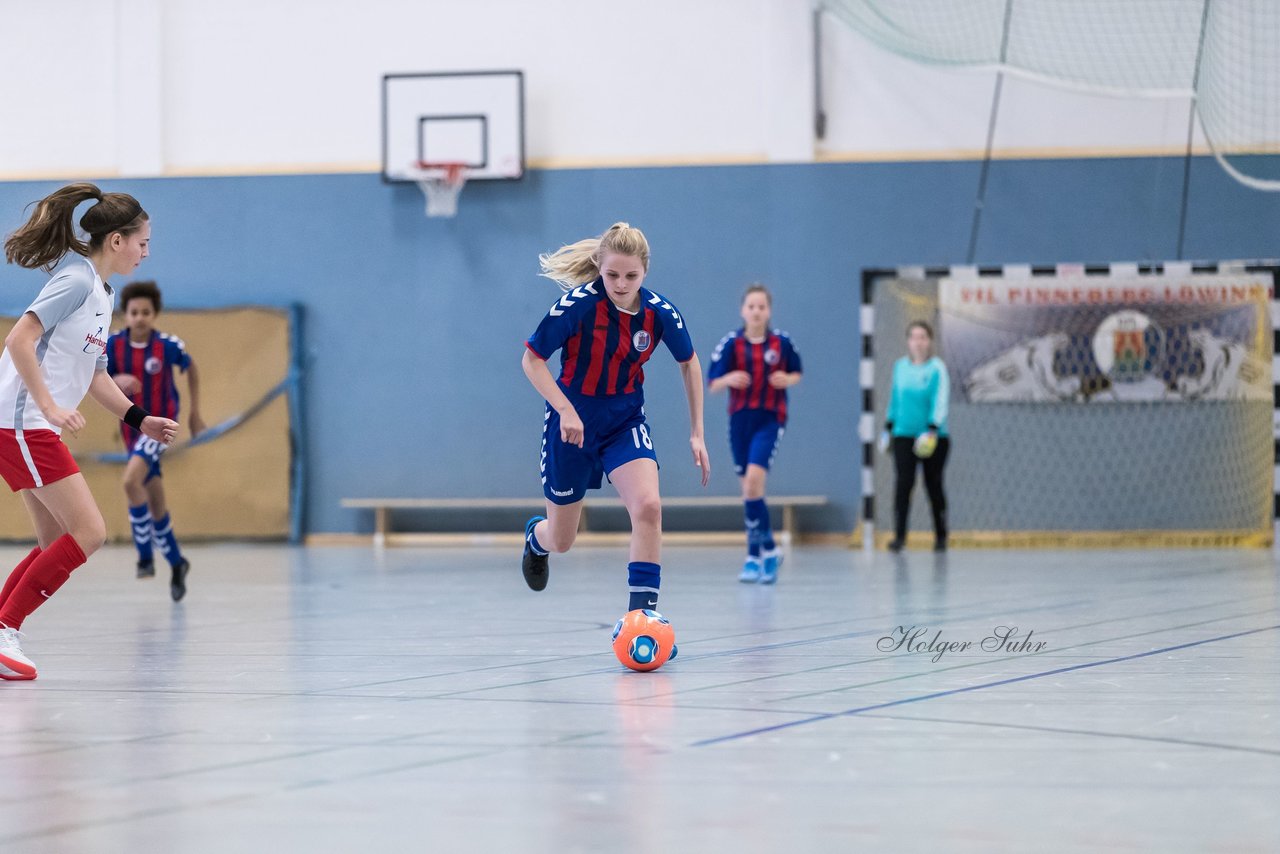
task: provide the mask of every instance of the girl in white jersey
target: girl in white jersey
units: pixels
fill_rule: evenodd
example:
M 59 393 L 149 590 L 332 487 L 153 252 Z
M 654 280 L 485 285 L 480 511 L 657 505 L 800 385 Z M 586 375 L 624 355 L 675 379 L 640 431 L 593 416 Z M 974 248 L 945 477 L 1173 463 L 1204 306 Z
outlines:
M 133 196 L 102 192 L 90 183 L 68 185 L 37 203 L 31 218 L 4 242 L 6 260 L 28 269 L 39 268 L 54 274 L 5 339 L 0 364 L 0 473 L 13 491 L 20 493 L 32 520 L 38 546 L 14 568 L 0 591 L 0 680 L 34 680 L 37 668 L 19 647 L 19 631 L 25 618 L 58 590 L 72 572 L 105 542 L 106 532 L 104 520 L 60 433 L 64 429 L 77 433 L 86 423 L 78 408 L 86 392 L 112 414 L 159 442 L 172 442 L 178 425 L 172 420 L 152 416 L 130 402 L 107 373 L 106 338 L 113 310 L 114 292 L 106 282 L 112 275 L 131 273 L 148 254 L 150 232 L 149 217 Z M 78 222 L 89 241 L 79 240 L 72 221 L 76 206 L 90 199 L 97 200 Z

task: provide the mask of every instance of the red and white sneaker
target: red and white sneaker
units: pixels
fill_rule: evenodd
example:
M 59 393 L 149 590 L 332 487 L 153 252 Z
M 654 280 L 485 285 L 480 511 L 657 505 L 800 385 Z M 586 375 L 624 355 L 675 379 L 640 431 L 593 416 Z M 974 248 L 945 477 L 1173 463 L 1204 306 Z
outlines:
M 22 681 L 35 679 L 37 675 L 36 665 L 23 654 L 20 644 L 20 634 L 16 629 L 0 627 L 0 679 L 11 681 Z

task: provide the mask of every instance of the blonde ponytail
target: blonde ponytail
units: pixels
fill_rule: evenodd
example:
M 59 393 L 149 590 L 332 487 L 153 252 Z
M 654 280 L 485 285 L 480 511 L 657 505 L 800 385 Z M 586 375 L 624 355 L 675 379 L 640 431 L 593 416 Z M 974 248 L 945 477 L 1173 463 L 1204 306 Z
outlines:
M 600 259 L 607 253 L 620 254 L 638 258 L 648 272 L 650 252 L 648 243 L 643 233 L 624 221 L 613 224 L 602 236 L 584 239 L 562 247 L 557 252 L 539 255 L 541 275 L 558 283 L 563 290 L 569 290 L 580 285 L 590 283 L 600 276 Z

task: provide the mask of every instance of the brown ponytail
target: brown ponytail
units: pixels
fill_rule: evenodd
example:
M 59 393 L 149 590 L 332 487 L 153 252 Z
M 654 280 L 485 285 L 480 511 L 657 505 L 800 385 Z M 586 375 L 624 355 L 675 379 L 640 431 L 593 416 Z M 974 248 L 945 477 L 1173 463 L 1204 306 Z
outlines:
M 772 307 L 772 295 L 768 287 L 762 283 L 756 282 L 747 286 L 743 293 L 740 304 L 744 304 L 749 296 L 754 293 L 763 293 L 770 308 Z
M 127 235 L 138 230 L 149 217 L 138 202 L 131 195 L 120 193 L 104 193 L 95 185 L 87 182 L 67 185 L 36 203 L 35 211 L 27 222 L 7 238 L 4 245 L 6 261 L 30 269 L 39 268 L 50 271 L 69 250 L 83 256 L 99 249 L 110 234 L 118 232 Z M 89 199 L 97 199 L 80 220 L 79 226 L 90 238 L 87 244 L 77 237 L 73 223 L 73 216 L 76 206 Z

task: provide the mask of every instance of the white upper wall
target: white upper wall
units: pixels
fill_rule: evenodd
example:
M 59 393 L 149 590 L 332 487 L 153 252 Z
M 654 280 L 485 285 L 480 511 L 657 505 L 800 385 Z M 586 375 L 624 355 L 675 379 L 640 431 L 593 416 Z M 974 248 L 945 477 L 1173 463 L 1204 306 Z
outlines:
M 828 135 L 818 147 L 822 159 L 980 157 L 985 146 L 996 78 L 994 70 L 951 69 L 914 62 L 872 44 L 828 14 L 821 24 L 824 100 L 828 114 Z M 1065 90 L 1007 74 L 1003 82 L 994 141 L 996 151 L 1007 156 L 1093 156 L 1107 154 L 1165 153 L 1185 150 L 1190 99 L 1121 98 Z M 1203 138 L 1197 133 L 1196 143 L 1203 146 Z
M 803 162 L 807 160 L 975 156 L 984 146 L 994 74 L 919 66 L 879 49 L 828 15 L 823 21 L 823 93 L 829 124 L 825 141 L 813 136 L 813 33 L 810 0 L 652 0 L 642 5 L 580 0 L 225 0 L 59 0 L 55 3 L 0 0 L 0 178 L 377 170 L 381 153 L 380 77 L 387 72 L 522 69 L 526 75 L 527 153 L 532 166 L 618 165 L 656 163 Z M 1187 103 L 1080 96 L 1010 77 L 1005 83 L 995 147 L 1010 154 L 1077 154 L 1172 151 L 1185 144 Z

